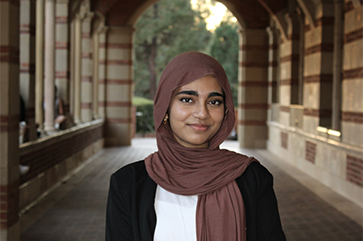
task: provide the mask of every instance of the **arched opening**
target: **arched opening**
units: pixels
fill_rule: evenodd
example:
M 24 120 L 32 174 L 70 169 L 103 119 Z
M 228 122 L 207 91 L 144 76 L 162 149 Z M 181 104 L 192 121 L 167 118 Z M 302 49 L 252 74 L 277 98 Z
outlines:
M 182 52 L 191 51 L 197 51 L 206 53 L 217 59 L 225 69 L 231 84 L 236 110 L 238 106 L 238 56 L 239 52 L 238 31 L 238 25 L 237 20 L 229 10 L 220 2 L 202 1 L 187 1 L 183 0 L 175 1 L 169 1 L 165 0 L 158 2 L 151 6 L 140 16 L 135 24 L 134 43 L 134 56 L 133 60 L 134 68 L 134 95 L 133 100 L 136 117 L 136 136 L 153 136 L 154 131 L 153 126 L 152 103 L 156 91 L 157 83 L 164 68 L 171 59 Z M 236 138 L 236 132 L 233 132 L 233 138 Z

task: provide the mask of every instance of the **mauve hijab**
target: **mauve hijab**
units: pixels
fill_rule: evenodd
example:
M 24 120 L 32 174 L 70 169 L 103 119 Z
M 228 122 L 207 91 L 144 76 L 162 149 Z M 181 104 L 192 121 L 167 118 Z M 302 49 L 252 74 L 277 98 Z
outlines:
M 235 122 L 234 109 L 231 91 L 225 71 L 218 61 L 208 55 L 197 52 L 187 52 L 177 56 L 167 65 L 162 74 L 158 87 L 154 103 L 154 119 L 158 151 L 152 154 L 145 159 L 146 168 L 149 175 L 158 185 L 170 192 L 181 195 L 198 195 L 196 218 L 197 241 L 204 241 L 225 240 L 232 241 L 246 241 L 245 211 L 242 196 L 235 179 L 242 175 L 247 167 L 255 159 L 227 150 L 219 149 L 219 145 L 226 139 L 232 130 Z M 180 145 L 174 137 L 169 124 L 162 122 L 168 110 L 174 90 L 207 75 L 214 75 L 224 91 L 226 113 L 220 129 L 210 141 L 208 148 L 190 148 Z

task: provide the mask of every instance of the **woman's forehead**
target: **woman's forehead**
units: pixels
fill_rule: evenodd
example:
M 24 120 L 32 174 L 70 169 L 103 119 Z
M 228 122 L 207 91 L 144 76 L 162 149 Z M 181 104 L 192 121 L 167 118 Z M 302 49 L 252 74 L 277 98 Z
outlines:
M 180 91 L 187 90 L 191 90 L 199 92 L 223 92 L 223 89 L 219 82 L 214 76 L 208 75 L 181 86 L 175 89 L 173 92 L 174 95 Z

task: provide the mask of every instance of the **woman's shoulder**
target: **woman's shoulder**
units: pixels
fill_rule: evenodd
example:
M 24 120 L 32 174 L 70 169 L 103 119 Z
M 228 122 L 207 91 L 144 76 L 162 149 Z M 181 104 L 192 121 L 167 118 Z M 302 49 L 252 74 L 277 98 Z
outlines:
M 261 176 L 270 176 L 271 174 L 266 167 L 262 165 L 258 160 L 251 162 L 251 163 L 246 169 L 245 173 L 250 174 Z
M 117 170 L 115 173 L 128 171 L 133 170 L 139 170 L 145 168 L 145 164 L 144 160 L 138 160 L 140 161 L 136 161 L 125 165 Z
M 128 181 L 134 180 L 135 178 L 139 178 L 143 176 L 147 176 L 147 172 L 145 167 L 145 163 L 144 160 L 140 160 L 126 165 L 122 167 L 112 174 L 112 176 L 116 178 L 116 179 Z
M 267 186 L 272 186 L 273 184 L 273 177 L 266 167 L 263 166 L 260 162 L 256 161 L 254 161 L 248 166 L 243 174 L 238 178 L 235 180 L 239 183 L 244 183 L 253 188 Z
M 114 173 L 112 174 L 110 182 L 110 186 L 119 191 L 115 191 L 122 194 L 122 195 L 130 198 L 130 195 L 137 192 L 139 197 L 147 198 L 147 197 L 155 195 L 156 184 L 149 176 L 146 170 L 145 164 L 144 160 L 128 164 L 122 167 Z

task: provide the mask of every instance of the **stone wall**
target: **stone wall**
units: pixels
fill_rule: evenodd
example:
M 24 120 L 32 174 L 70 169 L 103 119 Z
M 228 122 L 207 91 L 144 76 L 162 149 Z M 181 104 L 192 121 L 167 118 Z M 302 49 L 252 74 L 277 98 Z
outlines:
M 341 128 L 342 134 L 342 142 L 363 147 L 363 19 L 363 7 L 361 4 L 360 8 L 354 9 L 347 9 L 345 16 L 344 39 L 343 73 L 342 88 L 342 124 Z
M 20 146 L 20 164 L 29 166 L 29 172 L 25 175 L 20 177 L 19 196 L 19 210 L 25 209 L 55 185 L 81 165 L 88 159 L 103 148 L 103 133 L 104 123 L 101 119 L 92 122 L 68 129 L 51 136 L 27 143 Z
M 354 202 L 363 208 L 363 174 L 362 170 L 363 164 L 363 150 L 358 147 L 345 144 L 338 141 L 321 136 L 307 133 L 299 128 L 293 127 L 287 127 L 275 122 L 269 122 L 269 139 L 267 143 L 268 150 L 275 154 L 288 163 L 297 167 L 302 171 L 321 182 L 335 191 L 346 197 Z
M 314 17 L 315 21 L 313 25 L 307 25 L 302 36 L 304 40 L 303 103 L 295 106 L 291 99 L 294 93 L 290 88 L 293 81 L 291 74 L 291 63 L 296 57 L 291 46 L 295 40 L 302 39 L 292 36 L 280 43 L 280 68 L 281 76 L 279 90 L 280 95 L 279 103 L 270 103 L 270 118 L 268 122 L 269 131 L 267 145 L 268 150 L 277 155 L 288 163 L 296 167 L 357 204 L 363 208 L 363 20 L 363 8 L 361 4 L 347 0 L 344 8 L 332 3 L 323 3 L 316 9 Z M 336 36 L 340 31 L 344 36 L 341 44 Z M 342 44 L 343 48 L 341 53 L 337 50 Z

